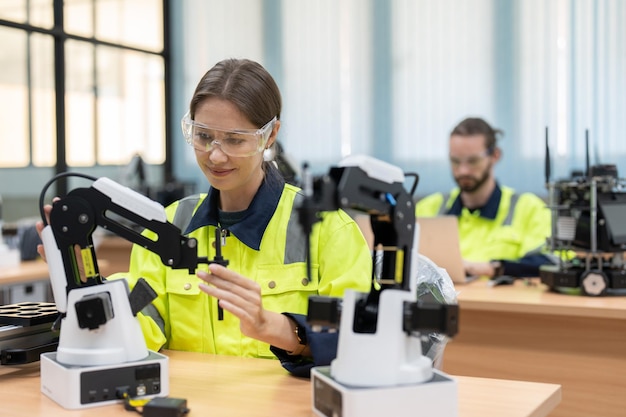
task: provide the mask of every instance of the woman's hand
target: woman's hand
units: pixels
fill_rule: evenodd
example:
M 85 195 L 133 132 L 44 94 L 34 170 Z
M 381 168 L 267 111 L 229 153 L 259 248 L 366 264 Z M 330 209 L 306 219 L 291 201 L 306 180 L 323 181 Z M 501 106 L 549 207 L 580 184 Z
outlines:
M 267 332 L 266 327 L 268 323 L 267 312 L 263 308 L 261 294 L 261 289 L 257 283 L 235 272 L 217 264 L 211 264 L 209 267 L 210 273 L 202 271 L 197 271 L 197 276 L 210 285 L 202 284 L 199 285 L 202 291 L 218 299 L 220 307 L 238 317 L 241 323 L 240 327 L 243 334 L 250 337 L 257 338 Z
M 218 299 L 220 307 L 239 318 L 241 332 L 246 336 L 259 340 L 287 351 L 294 351 L 300 345 L 294 332 L 295 324 L 283 314 L 263 309 L 261 290 L 260 286 L 255 282 L 241 275 L 218 264 L 209 264 L 209 272 L 198 271 L 197 276 L 207 283 L 199 283 L 199 288 L 205 293 Z
M 42 238 L 42 232 L 45 226 L 43 220 L 36 221 L 36 229 L 39 235 L 40 239 Z M 37 244 L 37 252 L 45 262 L 46 259 L 45 254 L 45 250 L 43 244 Z M 44 211 L 46 218 L 48 224 L 50 221 L 50 214 L 52 209 L 52 205 L 44 205 Z M 53 200 L 54 201 L 60 200 L 56 196 Z

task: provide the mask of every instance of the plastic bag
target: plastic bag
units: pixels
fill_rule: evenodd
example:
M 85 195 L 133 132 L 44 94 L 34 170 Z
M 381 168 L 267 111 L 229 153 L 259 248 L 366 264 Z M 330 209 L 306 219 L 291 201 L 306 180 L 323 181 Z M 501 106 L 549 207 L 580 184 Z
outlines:
M 426 256 L 418 254 L 417 281 L 417 301 L 423 301 L 436 302 L 442 304 L 457 304 L 457 293 L 452 280 L 445 269 L 438 266 Z M 433 366 L 438 369 L 442 369 L 444 349 L 449 339 L 448 335 L 433 332 L 428 334 L 422 335 L 422 353 L 433 361 Z

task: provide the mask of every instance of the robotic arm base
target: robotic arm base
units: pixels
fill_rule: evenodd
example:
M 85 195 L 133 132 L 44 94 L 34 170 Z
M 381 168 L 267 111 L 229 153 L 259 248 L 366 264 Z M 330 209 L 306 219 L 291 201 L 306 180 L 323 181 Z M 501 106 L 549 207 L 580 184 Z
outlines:
M 312 369 L 311 375 L 313 395 L 313 410 L 317 416 L 326 417 L 342 416 L 349 417 L 377 417 L 387 415 L 397 417 L 432 416 L 447 417 L 458 417 L 458 382 L 437 370 L 433 370 L 433 377 L 427 382 L 414 384 L 407 384 L 388 387 L 356 387 L 341 383 L 331 376 L 330 367 L 317 367 Z
M 381 387 L 424 382 L 430 380 L 433 374 L 432 361 L 422 354 L 420 339 L 404 332 L 401 325 L 403 321 L 403 305 L 405 301 L 411 301 L 414 295 L 407 291 L 390 289 L 381 292 L 378 315 L 379 324 L 375 333 L 355 333 L 353 326 L 356 303 L 366 295 L 348 289 L 344 296 L 342 317 L 340 328 L 337 358 L 331 364 L 332 376 L 342 383 L 354 386 L 366 387 L 377 386 Z
M 61 324 L 61 335 L 57 352 L 57 358 L 59 362 L 67 365 L 88 366 L 116 364 L 140 360 L 148 356 L 148 350 L 139 323 L 132 313 L 128 299 L 129 294 L 126 280 L 112 280 L 100 285 L 78 288 L 71 291 L 68 295 L 68 311 Z

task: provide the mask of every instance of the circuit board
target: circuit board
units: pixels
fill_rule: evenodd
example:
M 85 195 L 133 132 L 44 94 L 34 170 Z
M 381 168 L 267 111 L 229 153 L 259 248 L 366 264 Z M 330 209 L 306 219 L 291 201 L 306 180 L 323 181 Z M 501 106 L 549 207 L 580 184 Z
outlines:
M 0 325 L 14 325 L 26 327 L 32 326 L 45 323 L 51 323 L 55 321 L 59 314 L 55 304 L 47 302 L 23 302 L 14 304 L 0 306 Z

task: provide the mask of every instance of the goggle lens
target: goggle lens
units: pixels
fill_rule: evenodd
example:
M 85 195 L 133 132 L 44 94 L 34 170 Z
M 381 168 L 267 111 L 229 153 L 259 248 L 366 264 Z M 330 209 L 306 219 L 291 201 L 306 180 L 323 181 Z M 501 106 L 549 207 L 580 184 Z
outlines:
M 227 156 L 240 157 L 251 156 L 263 151 L 270 135 L 277 117 L 275 117 L 263 127 L 255 131 L 245 130 L 227 130 L 215 128 L 198 123 L 190 119 L 189 113 L 181 120 L 181 126 L 186 142 L 197 150 L 204 152 L 211 152 L 217 145 Z

